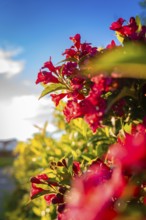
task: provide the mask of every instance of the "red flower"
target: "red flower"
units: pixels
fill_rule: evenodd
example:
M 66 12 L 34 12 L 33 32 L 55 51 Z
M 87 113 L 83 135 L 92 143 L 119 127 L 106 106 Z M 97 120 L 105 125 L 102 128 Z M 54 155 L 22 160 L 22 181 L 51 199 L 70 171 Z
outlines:
M 45 190 L 41 188 L 36 186 L 33 182 L 31 185 L 30 196 L 31 199 L 35 198 L 35 196 L 36 196 Z
M 64 93 L 60 94 L 51 94 L 52 100 L 55 104 L 57 107 L 59 103 L 61 99 L 62 99 L 69 93 Z
M 78 175 L 80 171 L 80 163 L 78 161 L 74 161 L 73 164 L 73 171 L 75 175 Z
M 40 174 L 35 177 L 33 177 L 29 180 L 33 183 L 40 184 L 44 184 L 43 183 L 48 181 L 49 179 L 49 177 L 45 174 Z
M 108 44 L 106 48 L 108 49 L 112 49 L 117 46 L 116 45 L 116 44 L 114 40 L 112 40 L 110 44 Z
M 69 38 L 73 41 L 74 45 L 69 49 L 66 49 L 64 53 L 62 54 L 67 56 L 65 57 L 68 58 L 74 58 L 78 60 L 79 60 L 83 57 L 87 56 L 88 54 L 88 57 L 91 57 L 95 55 L 98 51 L 97 52 L 97 47 L 92 47 L 90 43 L 81 43 L 81 38 L 79 34 L 77 34 L 73 37 L 71 37 Z
M 52 199 L 57 195 L 55 194 L 48 194 L 44 196 L 44 198 L 46 201 L 49 206 L 52 201 Z
M 138 36 L 136 32 L 138 28 L 138 26 L 137 25 L 134 17 L 131 17 L 129 21 L 129 24 L 123 26 L 124 20 L 121 18 L 119 18 L 117 22 L 113 22 L 111 26 L 110 27 L 111 30 L 114 30 L 118 32 L 122 35 L 129 38 L 129 39 L 133 39 L 134 40 L 138 39 Z
M 40 83 L 41 82 L 45 83 L 43 84 L 52 83 L 58 83 L 59 82 L 57 78 L 54 76 L 53 76 L 51 72 L 41 71 L 38 73 L 37 81 L 36 79 L 36 84 Z
M 120 30 L 125 20 L 123 18 L 119 18 L 117 21 L 112 23 L 110 27 L 111 30 L 115 30 L 116 31 Z
M 63 111 L 63 112 L 66 117 L 67 122 L 70 122 L 70 120 L 80 117 L 82 117 L 84 113 L 82 110 L 81 106 L 80 105 L 77 101 L 69 100 L 71 101 L 68 101 Z
M 105 219 L 113 220 L 116 215 L 117 215 L 116 211 L 114 211 L 114 207 L 113 203 L 112 198 L 116 195 L 120 196 L 123 191 L 125 187 L 125 183 L 122 177 L 121 171 L 120 168 L 115 169 L 111 176 L 111 170 L 109 169 L 105 169 L 101 165 L 101 167 L 97 165 L 97 167 L 95 166 L 93 170 L 93 168 L 89 170 L 81 177 L 74 180 L 72 185 L 71 192 L 66 196 L 67 200 L 66 211 L 64 212 L 65 218 L 64 216 L 63 220 L 73 219 L 71 220 L 81 220 L 85 219 L 94 220 L 107 220 Z M 107 213 L 109 214 L 107 219 Z
M 66 58 L 76 58 L 77 53 L 74 49 L 70 48 L 71 49 L 66 49 L 64 53 L 61 55 L 66 55 Z
M 50 59 L 50 60 L 44 63 L 44 64 L 43 68 L 48 68 L 50 71 L 55 73 L 56 71 L 56 69 L 53 64 L 51 60 L 51 56 Z
M 81 38 L 80 34 L 76 34 L 74 37 L 70 37 L 70 40 L 72 40 L 76 48 L 79 50 L 80 46 L 80 42 Z
M 78 90 L 82 89 L 83 85 L 83 82 L 86 80 L 82 77 L 76 76 L 72 78 L 71 81 L 71 88 L 74 90 Z
M 57 193 L 55 197 L 52 199 L 52 203 L 55 204 L 65 203 L 64 202 L 64 195 L 60 193 Z
M 57 220 L 66 220 L 65 214 L 64 213 L 60 213 L 59 211 L 57 218 Z
M 97 47 L 92 47 L 90 43 L 84 43 L 82 44 L 81 45 L 81 53 L 80 57 L 85 57 L 83 56 L 89 55 L 89 57 L 91 57 L 95 55 L 98 51 L 97 52 Z
M 83 100 L 85 98 L 83 94 L 80 93 L 80 90 L 76 89 L 73 91 L 68 93 L 67 96 L 67 97 L 72 99 L 75 100 Z
M 77 74 L 78 73 L 77 64 L 76 62 L 66 62 L 68 63 L 64 64 L 62 71 L 62 75 L 64 76 L 68 76 L 66 77 Z
M 49 179 L 47 175 L 45 174 L 39 174 L 41 175 L 37 175 L 36 177 L 33 177 L 30 179 L 31 183 L 30 198 L 32 199 L 39 194 L 44 191 L 47 191 L 37 186 L 36 184 L 47 184 Z
M 144 132 L 137 132 L 135 133 L 130 135 L 128 134 L 127 133 L 123 141 L 119 139 L 118 143 L 116 143 L 110 147 L 108 152 L 107 157 L 109 160 L 113 160 L 115 164 L 121 164 L 122 167 L 127 167 L 131 168 L 140 166 L 143 159 L 144 160 L 146 157 L 146 145 L 145 147 L 146 139 L 146 133 Z
M 92 113 L 90 114 L 86 114 L 84 117 L 85 121 L 89 124 L 90 127 L 93 132 L 96 132 L 97 128 L 99 128 L 100 124 L 100 118 L 98 113 Z

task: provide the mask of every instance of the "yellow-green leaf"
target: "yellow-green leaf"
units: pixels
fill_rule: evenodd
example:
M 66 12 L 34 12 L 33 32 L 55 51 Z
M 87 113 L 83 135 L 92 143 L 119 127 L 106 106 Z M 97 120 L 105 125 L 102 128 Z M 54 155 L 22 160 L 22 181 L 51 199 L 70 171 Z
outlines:
M 136 19 L 136 23 L 138 26 L 138 31 L 137 29 L 138 32 L 141 31 L 142 26 L 141 21 L 139 16 L 136 16 L 135 21 Z
M 118 33 L 120 32 L 116 32 L 116 36 L 120 43 L 123 44 L 124 38 L 121 34 Z
M 46 95 L 47 95 L 52 92 L 60 90 L 66 89 L 65 85 L 64 85 L 60 83 L 54 83 L 50 84 L 46 87 L 45 88 L 42 92 L 39 98 L 39 99 L 45 96 Z

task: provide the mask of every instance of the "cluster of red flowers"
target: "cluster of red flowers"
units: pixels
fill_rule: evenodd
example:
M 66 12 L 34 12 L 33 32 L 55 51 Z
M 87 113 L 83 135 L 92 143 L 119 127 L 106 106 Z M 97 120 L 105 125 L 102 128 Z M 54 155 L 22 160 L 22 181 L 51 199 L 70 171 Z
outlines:
M 136 204 L 140 204 L 145 210 L 146 200 L 146 195 L 145 191 L 146 181 L 142 179 L 137 181 L 138 177 L 145 175 L 146 163 L 145 165 L 146 155 L 146 149 L 145 145 L 146 141 L 146 123 L 132 126 L 131 134 L 125 133 L 124 137 L 118 137 L 117 143 L 110 146 L 108 151 L 102 160 L 98 159 L 92 162 L 86 173 L 81 173 L 79 162 L 75 161 L 73 163 L 73 179 L 71 191 L 66 193 L 69 189 L 57 182 L 53 182 L 45 173 L 31 178 L 31 200 L 41 195 L 45 195 L 44 198 L 49 206 L 50 203 L 57 204 L 58 220 L 81 220 L 85 219 L 96 220 L 106 220 L 107 218 L 110 220 L 120 216 L 120 206 L 122 212 L 126 210 L 127 205 L 135 203 Z M 56 188 L 57 193 L 39 186 L 43 186 L 44 184 L 48 187 Z M 65 160 L 61 162 L 58 162 L 57 166 L 67 167 Z
M 74 44 L 71 48 L 65 50 L 64 54 L 66 58 L 63 64 L 59 66 L 55 67 L 52 62 L 51 59 L 47 62 L 43 66 L 38 74 L 38 77 L 36 81 L 37 85 L 39 83 L 49 84 L 51 83 L 60 84 L 65 87 L 63 87 L 64 91 L 59 94 L 51 94 L 52 99 L 55 103 L 57 107 L 61 99 L 67 97 L 67 102 L 63 112 L 68 123 L 71 120 L 79 117 L 83 117 L 93 131 L 94 133 L 101 124 L 102 120 L 106 107 L 106 100 L 102 95 L 117 88 L 113 85 L 115 85 L 112 78 L 105 77 L 102 73 L 97 76 L 91 77 L 83 75 L 83 65 L 87 63 L 89 59 L 95 56 L 100 52 L 96 47 L 92 47 L 89 43 L 81 43 L 81 38 L 79 34 L 77 34 L 73 37 L 70 37 Z M 116 45 L 113 40 L 112 43 L 106 47 L 107 49 L 112 48 Z M 47 71 L 43 70 L 47 68 Z
M 81 220 L 85 219 L 94 220 L 111 220 L 122 215 L 130 206 L 140 204 L 143 209 L 145 209 L 146 201 L 146 180 L 144 172 L 146 168 L 145 159 L 146 161 L 146 124 L 144 119 L 143 123 L 136 125 L 132 125 L 131 133 L 125 133 L 122 137 L 120 132 L 116 143 L 109 147 L 108 152 L 103 156 L 102 160 L 98 159 L 91 164 L 86 173 L 81 174 L 80 167 L 78 162 L 73 162 L 73 181 L 71 191 L 66 193 L 67 189 L 58 183 L 51 182 L 49 178 L 46 174 L 31 178 L 32 185 L 31 194 L 32 199 L 41 194 L 47 194 L 44 198 L 48 203 L 58 204 L 58 220 Z M 69 37 L 74 44 L 62 54 L 67 56 L 62 65 L 54 66 L 51 59 L 45 63 L 38 74 L 37 83 L 48 84 L 48 87 L 53 84 L 59 84 L 57 93 L 51 94 L 52 99 L 57 106 L 64 97 L 66 104 L 63 111 L 68 123 L 73 119 L 81 117 L 88 123 L 94 133 L 102 124 L 107 108 L 108 97 L 114 93 L 121 94 L 116 91 L 122 89 L 121 79 L 109 77 L 103 73 L 92 74 L 92 69 L 87 65 L 89 61 L 103 53 L 117 47 L 113 40 L 104 50 L 100 50 L 96 47 L 92 47 L 90 43 L 81 43 L 81 38 L 78 33 L 73 37 Z M 119 35 L 123 37 L 126 42 L 129 40 L 134 41 L 146 42 L 146 26 L 140 26 L 135 18 L 131 17 L 128 24 L 124 25 L 125 20 L 121 18 L 112 24 L 110 29 L 116 31 Z M 115 99 L 112 107 L 113 113 L 121 117 L 124 113 L 124 106 L 132 103 L 132 99 L 129 99 L 127 103 L 121 98 Z M 59 193 L 50 193 L 44 189 L 37 186 L 40 184 L 46 184 L 51 187 L 56 187 Z M 140 90 L 145 84 L 140 87 L 136 80 L 133 87 Z M 88 68 L 88 74 L 84 74 L 85 68 Z M 67 166 L 63 162 L 61 166 Z M 144 217 L 140 215 L 140 220 Z M 52 89 L 51 92 L 56 91 Z
M 69 219 L 76 220 L 90 219 L 91 220 L 111 220 L 116 217 L 120 217 L 120 206 L 124 206 L 121 211 L 124 212 L 129 204 L 135 203 L 135 205 L 140 204 L 145 210 L 146 200 L 146 195 L 145 190 L 146 180 L 142 179 L 143 174 L 145 176 L 146 162 L 145 164 L 146 156 L 146 126 L 144 123 L 132 127 L 132 134 L 125 133 L 125 137 L 119 137 L 117 143 L 110 146 L 108 152 L 104 157 L 104 161 L 98 159 L 89 167 L 88 171 L 79 178 L 76 178 L 73 182 L 71 190 L 67 198 L 67 203 L 66 212 L 63 213 L 62 219 L 65 220 Z M 137 180 L 140 175 L 141 179 Z M 119 203 L 119 208 L 117 207 Z
M 66 205 L 66 201 L 64 199 L 64 194 L 65 194 L 67 190 L 66 186 L 63 185 L 56 181 L 53 181 L 49 176 L 44 173 L 31 178 L 31 185 L 30 198 L 33 199 L 34 199 L 42 195 L 44 195 L 44 198 L 49 206 L 51 203 L 57 205 L 57 208 L 58 216 L 61 215 L 59 216 L 63 215 L 61 214 L 64 210 Z M 67 172 L 68 166 L 65 159 L 62 159 L 64 160 L 57 162 L 59 163 L 51 162 L 50 167 L 52 169 L 57 169 L 60 167 L 65 168 Z M 78 161 L 74 161 L 72 165 L 72 178 L 74 178 L 79 175 L 80 171 L 81 172 L 80 168 L 80 164 Z
M 110 27 L 110 29 L 116 31 L 122 35 L 125 39 L 132 40 L 138 40 L 146 42 L 146 26 L 141 26 L 140 30 L 139 31 L 139 27 L 134 17 L 131 17 L 128 24 L 127 25 L 123 25 L 125 21 L 123 18 L 119 18 L 115 23 L 114 21 Z
M 43 66 L 38 74 L 38 79 L 37 77 L 36 83 L 51 84 L 57 84 L 62 85 L 57 90 L 62 92 L 58 94 L 51 94 L 52 99 L 57 106 L 62 99 L 66 97 L 67 98 L 67 102 L 63 112 L 68 123 L 71 120 L 76 118 L 83 117 L 93 131 L 94 133 L 100 125 L 101 126 L 103 117 L 107 106 L 107 100 L 104 95 L 108 92 L 112 92 L 118 88 L 119 84 L 117 79 L 110 77 L 108 77 L 101 73 L 93 77 L 92 69 L 86 65 L 90 59 L 98 56 L 107 50 L 110 50 L 116 47 L 118 47 L 113 40 L 104 50 L 100 50 L 96 47 L 92 47 L 90 43 L 81 43 L 81 37 L 78 33 L 74 37 L 70 37 L 70 39 L 74 44 L 62 54 L 67 56 L 62 65 L 54 66 L 51 59 L 47 62 Z M 127 26 L 122 24 L 126 21 L 120 17 L 115 23 L 114 21 L 109 29 L 114 30 L 119 34 L 125 39 L 134 40 L 138 40 L 141 42 L 146 42 L 146 26 L 141 26 L 140 29 L 135 19 L 136 18 L 131 17 Z M 85 68 L 88 68 L 88 75 L 83 73 Z M 122 109 L 119 114 L 123 113 Z
M 43 195 L 44 195 L 44 199 L 45 199 L 47 204 L 50 205 L 52 202 L 52 204 L 56 204 L 58 205 L 58 209 L 57 210 L 59 214 L 62 213 L 65 207 L 64 195 L 67 189 L 65 188 L 67 187 L 60 186 L 57 182 L 53 182 L 49 180 L 51 179 L 45 174 L 41 174 L 39 175 L 31 178 L 31 188 L 30 195 L 31 199 L 37 198 L 38 196 Z M 57 192 L 52 192 L 48 189 L 44 189 L 43 186 L 50 187 L 57 187 Z M 38 186 L 41 185 L 42 187 Z

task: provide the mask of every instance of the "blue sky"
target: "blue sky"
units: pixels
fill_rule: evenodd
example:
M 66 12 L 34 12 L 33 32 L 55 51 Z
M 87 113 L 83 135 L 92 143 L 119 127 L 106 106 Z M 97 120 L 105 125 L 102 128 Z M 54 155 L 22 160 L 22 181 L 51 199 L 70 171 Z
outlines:
M 77 33 L 80 33 L 83 41 L 91 42 L 95 46 L 105 46 L 113 39 L 115 39 L 114 32 L 110 31 L 109 27 L 111 23 L 121 17 L 122 17 L 128 20 L 130 16 L 135 16 L 140 14 L 142 10 L 139 6 L 138 0 L 121 0 L 123 1 L 111 0 L 104 1 L 102 0 L 73 0 L 75 1 L 64 0 L 0 0 L 0 50 L 0 59 L 3 59 L 0 65 L 1 94 L 3 102 L 1 100 L 1 104 L 3 107 L 3 113 L 0 109 L 0 114 L 3 118 L 3 122 L 0 126 L 0 139 L 10 138 L 17 135 L 19 139 L 27 138 L 27 134 L 24 135 L 16 132 L 14 132 L 14 128 L 11 123 L 11 113 L 13 118 L 15 117 L 14 110 L 15 112 L 14 103 L 17 105 L 17 110 L 22 103 L 25 103 L 25 99 L 30 99 L 29 105 L 26 101 L 27 108 L 31 111 L 31 105 L 32 99 L 35 100 L 34 96 L 38 97 L 41 88 L 34 83 L 36 79 L 38 70 L 43 64 L 51 56 L 54 63 L 60 62 L 62 52 L 71 45 L 69 38 Z M 35 108 L 39 109 L 38 115 L 34 115 L 34 120 L 30 120 L 33 118 L 33 114 L 25 115 L 25 120 L 30 122 L 29 125 L 32 123 L 43 122 L 43 120 L 47 120 L 47 112 L 49 108 L 47 102 L 39 101 L 34 108 L 35 113 Z M 2 73 L 2 64 L 6 64 L 6 61 L 11 62 L 11 66 L 13 66 L 14 70 L 5 67 Z M 23 115 L 21 110 L 21 114 L 18 110 L 17 115 Z M 13 108 L 9 109 L 11 104 L 13 103 Z M 22 128 L 23 133 L 27 133 L 23 131 L 23 126 L 20 125 Z M 10 52 L 9 56 L 6 52 Z M 22 95 L 24 99 L 20 99 Z M 7 108 L 7 115 L 5 109 L 5 108 Z M 33 128 L 30 132 L 34 132 Z M 14 120 L 17 121 L 17 116 Z

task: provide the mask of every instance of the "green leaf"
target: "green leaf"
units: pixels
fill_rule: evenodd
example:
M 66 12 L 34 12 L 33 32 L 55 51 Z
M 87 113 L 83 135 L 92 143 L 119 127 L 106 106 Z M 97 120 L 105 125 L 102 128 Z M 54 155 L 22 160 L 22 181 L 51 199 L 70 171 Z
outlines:
M 102 53 L 97 55 L 94 59 L 91 59 L 85 67 L 85 72 L 84 72 L 86 75 L 90 73 L 91 76 L 97 75 L 101 73 L 102 72 L 106 74 L 106 75 L 110 75 L 114 77 L 134 78 L 141 79 L 146 79 L 146 45 L 140 43 L 136 43 L 131 42 L 127 43 L 122 47 L 118 47 L 112 50 L 106 50 L 102 51 Z
M 70 155 L 68 155 L 68 160 L 67 165 L 69 173 L 73 174 L 72 173 L 73 163 L 73 157 L 70 153 Z
M 89 128 L 87 123 L 81 118 L 78 118 L 73 120 L 73 125 L 74 125 L 76 130 L 78 130 L 78 132 L 86 138 L 87 136 L 88 128 Z
M 132 124 L 127 124 L 127 122 L 124 126 L 124 131 L 127 133 L 131 134 Z
M 139 16 L 136 16 L 135 21 L 136 19 L 136 24 L 138 25 L 138 29 L 137 32 L 140 32 L 142 27 L 141 21 Z
M 55 84 L 54 82 L 53 84 L 49 84 L 42 92 L 39 98 L 39 99 L 45 96 L 46 95 L 47 95 L 52 92 L 65 89 L 67 88 L 62 84 L 60 83 Z
M 86 161 L 90 162 L 91 161 L 91 157 L 90 159 L 89 154 L 85 155 L 86 154 L 82 154 L 81 157 Z
M 115 32 L 116 34 L 116 36 L 120 43 L 123 44 L 124 38 L 119 32 Z

